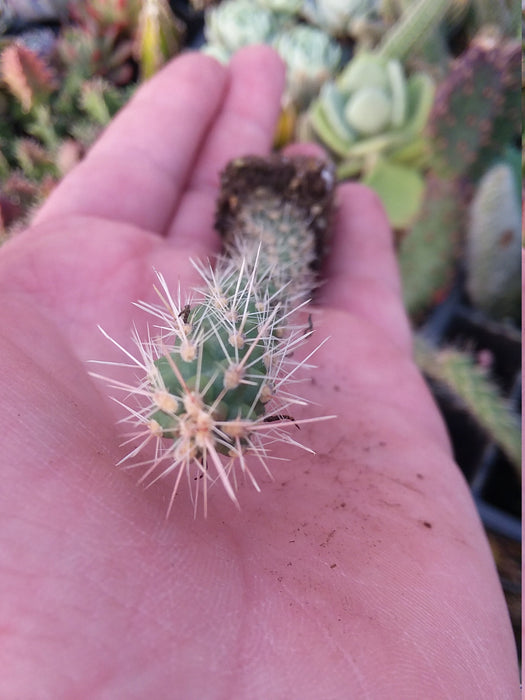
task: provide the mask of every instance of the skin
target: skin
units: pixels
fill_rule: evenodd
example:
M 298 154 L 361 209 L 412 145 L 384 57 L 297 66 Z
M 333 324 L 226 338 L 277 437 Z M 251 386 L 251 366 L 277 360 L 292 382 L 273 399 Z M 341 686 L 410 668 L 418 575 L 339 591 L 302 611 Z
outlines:
M 172 483 L 164 479 L 147 490 L 136 486 L 138 472 L 114 468 L 124 453 L 105 385 L 89 377 L 86 359 L 123 359 L 96 329 L 97 323 L 128 348 L 132 322 L 144 328 L 145 318 L 130 302 L 155 299 L 153 267 L 184 289 L 197 282 L 188 257 L 204 259 L 219 250 L 212 224 L 219 169 L 234 155 L 269 152 L 283 84 L 283 68 L 271 49 L 256 47 L 241 51 L 227 69 L 205 56 L 190 54 L 179 57 L 142 88 L 78 167 L 62 182 L 34 218 L 34 224 L 0 249 L 0 423 L 2 427 L 2 461 L 0 575 L 0 697 L 5 698 L 289 698 L 512 699 L 520 696 L 514 640 L 491 554 L 467 487 L 454 461 L 441 417 L 411 357 L 411 333 L 402 305 L 391 234 L 379 203 L 368 190 L 356 184 L 340 186 L 333 247 L 314 306 L 315 343 L 329 335 L 301 392 L 319 405 L 304 410 L 304 416 L 338 414 L 337 420 L 303 426 L 299 438 L 318 453 L 314 456 L 288 446 L 277 452 L 291 460 L 272 462 L 273 482 L 257 471 L 262 493 L 242 485 L 239 512 L 219 487 L 210 492 L 207 519 L 195 518 L 184 486 L 167 521 L 164 517 Z

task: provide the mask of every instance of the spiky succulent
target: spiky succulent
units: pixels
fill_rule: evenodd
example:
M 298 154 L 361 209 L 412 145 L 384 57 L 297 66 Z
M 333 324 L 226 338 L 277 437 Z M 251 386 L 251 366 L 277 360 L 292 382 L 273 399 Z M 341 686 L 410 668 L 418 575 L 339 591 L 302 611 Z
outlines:
M 112 386 L 139 400 L 137 405 L 125 404 L 133 430 L 132 440 L 139 441 L 122 461 L 133 461 L 150 442 L 156 444 L 152 458 L 139 464 L 145 468 L 143 479 L 175 475 L 170 508 L 183 476 L 187 475 L 196 503 L 201 488 L 206 512 L 208 488 L 220 480 L 231 500 L 237 505 L 235 464 L 259 491 L 249 458 L 254 456 L 266 471 L 270 446 L 278 442 L 300 445 L 289 432 L 303 422 L 316 419 L 294 420 L 294 407 L 307 404 L 293 389 L 297 371 L 309 360 L 298 361 L 290 354 L 303 344 L 311 333 L 304 321 L 299 323 L 297 313 L 305 304 L 314 284 L 314 271 L 327 221 L 334 180 L 333 172 L 324 163 L 311 159 L 294 161 L 278 158 L 267 160 L 251 158 L 234 161 L 224 173 L 222 194 L 219 200 L 217 226 L 224 236 L 226 252 L 214 266 L 194 263 L 204 282 L 188 300 L 172 295 L 163 277 L 159 275 L 161 305 L 140 302 L 137 306 L 157 319 L 145 340 L 133 335 L 138 352 L 134 355 L 121 348 L 139 371 L 137 386 L 110 381 Z

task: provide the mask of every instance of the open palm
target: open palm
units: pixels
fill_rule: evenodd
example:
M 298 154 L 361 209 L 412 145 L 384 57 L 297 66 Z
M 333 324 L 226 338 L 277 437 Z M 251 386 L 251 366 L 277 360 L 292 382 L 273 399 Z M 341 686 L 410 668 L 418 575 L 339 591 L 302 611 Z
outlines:
M 164 518 L 171 485 L 161 481 L 147 491 L 137 487 L 135 475 L 114 468 L 122 453 L 112 411 L 103 387 L 88 376 L 86 359 L 120 359 L 95 327 L 99 324 L 125 345 L 133 322 L 143 323 L 131 301 L 153 299 L 154 268 L 162 272 L 170 284 L 190 287 L 197 280 L 188 258 L 207 258 L 220 247 L 212 226 L 219 171 L 232 156 L 269 151 L 283 81 L 282 66 L 271 50 L 256 46 L 238 53 L 227 70 L 202 55 L 183 55 L 142 88 L 81 164 L 68 176 L 34 218 L 34 225 L 0 250 L 0 394 L 2 486 L 0 492 L 0 697 L 5 698 L 182 698 L 301 698 L 515 698 L 518 692 L 513 642 L 502 596 L 486 542 L 467 489 L 453 460 L 440 417 L 411 359 L 409 327 L 402 308 L 390 234 L 379 205 L 368 191 L 356 185 L 341 186 L 333 248 L 316 303 L 316 340 L 331 336 L 315 359 L 318 366 L 304 392 L 317 404 L 316 414 L 338 414 L 338 420 L 303 427 L 301 439 L 318 453 L 310 457 L 287 446 L 273 466 L 274 482 L 260 476 L 261 494 L 242 486 L 239 512 L 219 488 L 210 493 L 207 519 L 194 518 L 190 501 L 178 496 L 169 520 Z

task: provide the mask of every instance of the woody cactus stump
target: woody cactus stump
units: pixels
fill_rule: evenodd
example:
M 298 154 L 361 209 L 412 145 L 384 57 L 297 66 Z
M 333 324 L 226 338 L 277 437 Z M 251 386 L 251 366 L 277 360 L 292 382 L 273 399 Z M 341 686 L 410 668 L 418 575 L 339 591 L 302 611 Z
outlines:
M 173 475 L 175 479 L 169 509 L 186 473 L 195 508 L 200 488 L 206 513 L 208 487 L 220 480 L 231 500 L 238 506 L 236 466 L 260 490 L 247 459 L 252 454 L 267 472 L 267 459 L 270 445 L 280 442 L 301 446 L 292 434 L 301 423 L 320 418 L 294 420 L 292 407 L 307 404 L 292 390 L 297 370 L 305 365 L 312 353 L 300 362 L 290 354 L 312 334 L 307 323 L 297 323 L 296 312 L 306 304 L 315 284 L 315 269 L 323 251 L 333 194 L 334 172 L 325 162 L 310 158 L 291 160 L 276 156 L 266 159 L 250 157 L 231 162 L 222 175 L 222 187 L 218 202 L 216 226 L 224 239 L 225 253 L 213 267 L 194 263 L 204 282 L 188 301 L 173 297 L 163 277 L 159 274 L 161 306 L 142 302 L 137 305 L 156 319 L 155 334 L 151 328 L 145 341 L 134 334 L 138 352 L 133 356 L 110 338 L 131 360 L 140 373 L 136 386 L 107 380 L 112 387 L 124 392 L 135 444 L 123 461 L 133 465 L 138 454 L 152 442 L 156 444 L 153 458 L 139 464 L 146 468 L 142 480 Z M 138 405 L 131 405 L 130 399 L 138 399 Z

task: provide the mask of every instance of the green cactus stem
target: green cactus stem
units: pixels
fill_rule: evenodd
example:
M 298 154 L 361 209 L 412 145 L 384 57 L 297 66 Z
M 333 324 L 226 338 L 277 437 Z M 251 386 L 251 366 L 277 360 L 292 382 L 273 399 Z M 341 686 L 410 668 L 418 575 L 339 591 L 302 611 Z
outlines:
M 206 512 L 208 487 L 220 480 L 231 500 L 237 505 L 235 464 L 259 491 L 247 457 L 256 456 L 265 468 L 270 444 L 281 442 L 300 445 L 289 431 L 312 419 L 294 420 L 293 408 L 307 403 L 292 390 L 298 369 L 304 364 L 289 354 L 306 341 L 311 331 L 296 319 L 296 312 L 305 305 L 315 283 L 315 269 L 324 246 L 335 177 L 332 169 L 321 161 L 310 158 L 297 159 L 248 157 L 234 161 L 223 172 L 221 193 L 218 200 L 216 227 L 224 238 L 225 252 L 213 267 L 194 262 L 205 284 L 193 292 L 191 300 L 175 299 L 159 274 L 161 306 L 140 302 L 137 306 L 155 317 L 162 331 L 157 338 L 150 332 L 146 342 L 134 335 L 139 352 L 136 357 L 124 351 L 141 371 L 138 388 L 109 380 L 110 385 L 144 401 L 142 407 L 127 406 L 138 444 L 122 461 L 132 460 L 148 442 L 157 442 L 156 450 L 143 478 L 176 474 L 170 509 L 184 473 L 195 478 L 194 503 L 202 487 Z
M 355 36 L 357 31 L 379 19 L 381 0 L 346 0 L 342 2 L 338 0 L 304 0 L 301 12 L 307 21 L 334 36 L 340 37 Z
M 520 423 L 518 417 L 505 400 L 497 386 L 490 380 L 485 369 L 475 362 L 471 355 L 454 349 L 434 349 L 422 339 L 418 338 L 415 344 L 415 356 L 417 364 L 426 375 L 447 389 L 500 448 L 521 476 L 521 438 Z
M 466 286 L 470 299 L 474 305 L 493 317 L 501 319 L 507 316 L 517 317 L 519 313 L 521 294 L 521 206 L 520 197 L 515 185 L 515 178 L 512 168 L 507 163 L 499 163 L 492 167 L 482 178 L 470 207 L 465 256 L 466 270 Z
M 436 173 L 444 177 L 454 177 L 477 169 L 482 171 L 491 164 L 495 156 L 516 136 L 520 134 L 521 125 L 519 91 L 521 77 L 520 44 L 513 41 L 501 43 L 489 36 L 480 36 L 454 63 L 448 75 L 438 88 L 428 124 L 428 133 L 432 149 L 432 166 Z
M 385 58 L 403 60 L 418 46 L 422 44 L 427 37 L 440 23 L 444 18 L 451 4 L 451 0 L 415 0 L 408 5 L 400 18 L 384 36 L 378 48 L 379 55 Z
M 430 174 L 426 182 L 426 188 L 422 208 L 414 225 L 404 234 L 399 247 L 398 258 L 403 284 L 403 295 L 405 306 L 410 315 L 417 320 L 433 304 L 440 300 L 446 294 L 454 277 L 459 251 L 460 232 L 462 228 L 462 203 L 457 182 L 450 180 L 441 180 Z
M 307 116 L 306 130 L 311 129 L 317 138 L 342 160 L 339 168 L 341 176 L 359 173 L 380 156 L 394 160 L 398 151 L 406 158 L 406 148 L 416 145 L 418 153 L 411 154 L 417 161 L 419 151 L 423 146 L 420 137 L 428 119 L 434 96 L 434 85 L 432 79 L 424 73 L 417 73 L 407 77 L 400 62 L 396 60 L 387 60 L 373 53 L 363 52 L 352 59 L 334 83 L 326 83 L 322 88 L 318 99 L 312 104 Z

